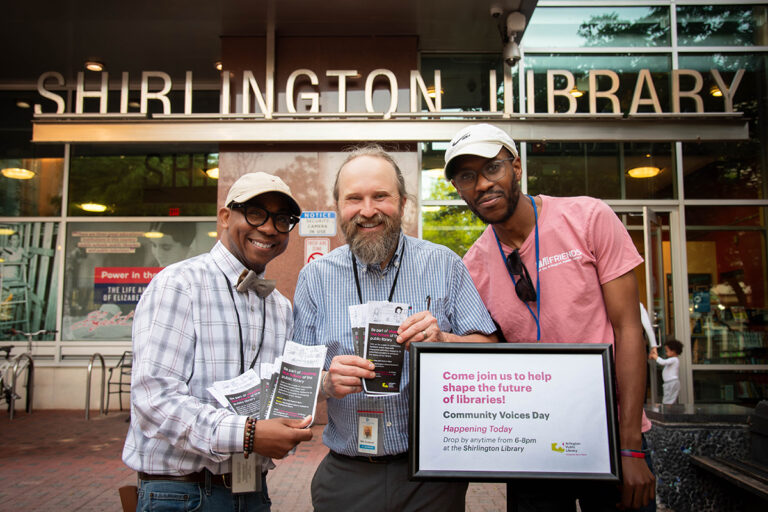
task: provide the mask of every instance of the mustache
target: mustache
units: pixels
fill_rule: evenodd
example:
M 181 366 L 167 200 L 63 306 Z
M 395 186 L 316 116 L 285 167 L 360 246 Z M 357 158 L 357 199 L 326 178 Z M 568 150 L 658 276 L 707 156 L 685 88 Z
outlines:
M 487 190 L 477 197 L 475 201 L 477 203 L 487 198 L 504 197 L 505 194 L 502 190 L 494 188 L 490 188 L 492 189 Z

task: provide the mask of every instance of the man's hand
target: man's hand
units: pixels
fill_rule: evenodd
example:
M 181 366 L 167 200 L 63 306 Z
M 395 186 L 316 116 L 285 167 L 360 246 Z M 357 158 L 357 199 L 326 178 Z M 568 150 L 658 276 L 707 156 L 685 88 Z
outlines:
M 636 509 L 646 505 L 651 500 L 655 500 L 655 478 L 643 458 L 621 457 L 622 461 L 623 478 L 623 482 L 620 487 L 621 501 L 617 506 L 621 509 Z
M 446 341 L 445 334 L 441 331 L 436 318 L 432 315 L 430 311 L 422 311 L 407 318 L 398 329 L 397 343 L 404 344 L 404 350 L 408 350 L 411 342 L 439 342 Z
M 278 418 L 257 421 L 255 430 L 254 443 L 254 452 L 269 457 L 279 459 L 283 457 L 300 442 L 312 440 L 312 431 L 306 427 L 310 425 L 312 417 L 308 416 L 301 420 Z
M 334 357 L 328 371 L 321 382 L 323 394 L 333 398 L 340 399 L 352 393 L 362 392 L 362 379 L 371 379 L 375 377 L 374 368 L 374 364 L 370 361 L 354 355 L 342 355 Z

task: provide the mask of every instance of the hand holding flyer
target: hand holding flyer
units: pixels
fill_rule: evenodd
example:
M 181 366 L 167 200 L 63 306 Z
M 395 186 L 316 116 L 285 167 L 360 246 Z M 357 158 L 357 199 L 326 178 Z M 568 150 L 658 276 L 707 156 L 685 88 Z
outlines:
M 376 376 L 372 379 L 363 379 L 363 389 L 368 394 L 399 394 L 404 361 L 404 347 L 397 343 L 398 328 L 408 315 L 409 304 L 382 302 L 368 302 L 367 307 L 367 314 L 364 351 L 364 357 L 374 363 Z

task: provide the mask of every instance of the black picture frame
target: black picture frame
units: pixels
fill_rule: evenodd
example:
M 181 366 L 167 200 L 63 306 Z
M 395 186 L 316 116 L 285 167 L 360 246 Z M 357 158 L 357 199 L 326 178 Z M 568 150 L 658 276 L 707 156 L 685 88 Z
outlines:
M 409 477 L 414 480 L 463 480 L 493 482 L 514 479 L 543 480 L 570 480 L 619 483 L 621 479 L 620 446 L 615 386 L 615 370 L 612 345 L 593 343 L 574 344 L 570 343 L 503 343 L 485 344 L 463 343 L 411 343 L 410 348 L 410 394 L 409 431 L 411 443 L 409 453 Z M 607 435 L 608 470 L 603 472 L 556 471 L 546 472 L 511 468 L 507 470 L 468 470 L 457 467 L 448 467 L 444 469 L 426 468 L 423 460 L 426 455 L 422 453 L 421 424 L 428 408 L 435 409 L 434 402 L 425 405 L 422 381 L 422 371 L 431 364 L 430 357 L 435 354 L 446 355 L 451 360 L 455 357 L 459 362 L 469 354 L 479 354 L 493 358 L 494 364 L 503 364 L 502 359 L 509 358 L 511 363 L 518 354 L 538 354 L 545 358 L 564 357 L 577 354 L 591 356 L 599 359 L 602 372 L 601 384 L 605 399 L 605 414 L 603 418 L 595 418 L 595 422 L 603 420 Z M 429 383 L 430 393 L 434 393 L 435 384 Z M 568 397 L 573 401 L 579 397 Z M 484 370 L 472 368 L 468 370 Z

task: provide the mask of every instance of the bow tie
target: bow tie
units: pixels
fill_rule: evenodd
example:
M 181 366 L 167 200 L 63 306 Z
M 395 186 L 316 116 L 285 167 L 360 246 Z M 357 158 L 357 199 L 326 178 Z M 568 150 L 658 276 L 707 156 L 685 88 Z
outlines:
M 267 297 L 275 288 L 276 284 L 275 280 L 269 280 L 261 278 L 252 270 L 245 269 L 240 275 L 237 282 L 236 288 L 238 292 L 247 292 L 249 289 L 254 291 L 258 297 L 263 298 Z

